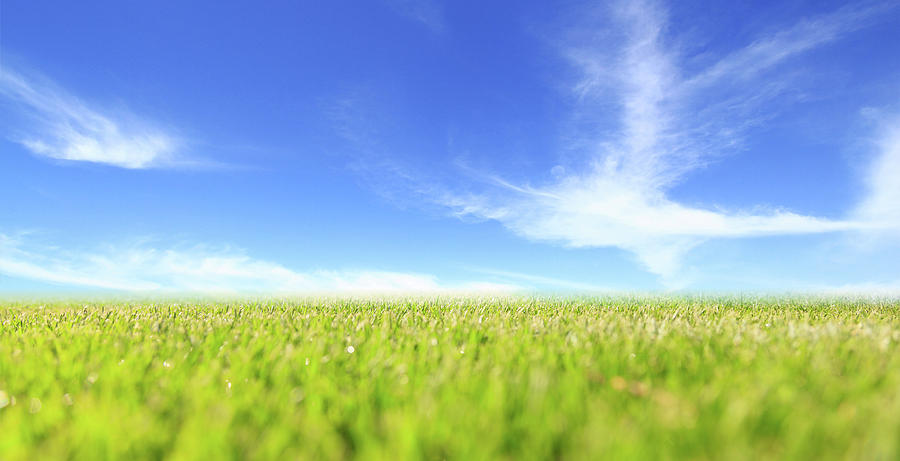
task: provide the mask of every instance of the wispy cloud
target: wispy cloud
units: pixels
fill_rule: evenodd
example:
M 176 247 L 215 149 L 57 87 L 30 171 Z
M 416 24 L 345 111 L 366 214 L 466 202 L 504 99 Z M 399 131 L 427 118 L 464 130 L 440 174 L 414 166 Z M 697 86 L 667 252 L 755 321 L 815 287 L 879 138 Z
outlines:
M 859 219 L 874 223 L 876 228 L 896 231 L 900 229 L 900 116 L 894 116 L 880 122 L 879 134 L 876 143 L 877 154 L 867 169 L 865 179 L 868 188 L 866 197 L 859 205 L 855 213 Z
M 89 105 L 46 78 L 17 71 L 5 63 L 0 69 L 0 96 L 10 102 L 11 115 L 17 119 L 18 131 L 6 134 L 35 154 L 59 160 L 100 163 L 131 169 L 183 166 L 188 166 L 198 163 L 180 155 L 184 147 L 182 142 L 175 136 L 147 121 L 124 111 L 101 110 Z
M 666 192 L 690 173 L 738 146 L 749 128 L 768 117 L 764 105 L 785 94 L 786 82 L 772 74 L 785 60 L 836 40 L 872 22 L 894 4 L 856 4 L 822 16 L 803 19 L 799 23 L 761 37 L 694 74 L 686 74 L 679 51 L 668 45 L 666 10 L 651 0 L 619 2 L 611 10 L 619 46 L 612 46 L 607 27 L 601 40 L 591 37 L 569 44 L 564 51 L 582 75 L 572 90 L 584 111 L 619 111 L 619 125 L 612 135 L 588 138 L 588 167 L 578 172 L 549 175 L 554 178 L 540 185 L 516 184 L 494 177 L 475 194 L 446 189 L 434 199 L 462 215 L 499 221 L 515 233 L 530 239 L 559 242 L 572 247 L 618 247 L 633 253 L 649 271 L 661 275 L 666 283 L 677 285 L 682 256 L 707 239 L 832 232 L 875 227 L 874 218 L 895 214 L 900 195 L 889 187 L 900 174 L 900 155 L 885 155 L 872 178 L 875 190 L 861 213 L 846 220 L 833 220 L 804 215 L 775 207 L 758 207 L 752 210 L 704 209 L 673 201 Z
M 425 26 L 429 29 L 435 32 L 443 32 L 445 25 L 443 11 L 440 4 L 435 0 L 386 0 L 387 4 L 393 9 L 399 13 Z
M 880 14 L 888 12 L 897 6 L 897 1 L 880 2 L 864 2 L 847 5 L 833 12 L 813 17 L 805 18 L 792 26 L 769 35 L 760 37 L 749 45 L 727 56 L 685 82 L 685 89 L 695 90 L 717 84 L 722 84 L 724 80 L 740 83 L 750 80 L 793 57 L 842 38 L 850 33 L 877 22 Z
M 483 292 L 517 291 L 523 288 L 513 284 L 476 281 L 449 284 L 440 282 L 434 275 L 371 270 L 317 270 L 298 272 L 277 263 L 252 258 L 243 251 L 227 247 L 214 248 L 200 245 L 160 248 L 143 241 L 125 245 L 109 245 L 89 251 L 63 250 L 55 246 L 38 244 L 26 236 L 0 235 L 0 274 L 70 286 L 127 291 L 156 292 L 246 293 L 371 292 L 417 293 L 450 291 Z

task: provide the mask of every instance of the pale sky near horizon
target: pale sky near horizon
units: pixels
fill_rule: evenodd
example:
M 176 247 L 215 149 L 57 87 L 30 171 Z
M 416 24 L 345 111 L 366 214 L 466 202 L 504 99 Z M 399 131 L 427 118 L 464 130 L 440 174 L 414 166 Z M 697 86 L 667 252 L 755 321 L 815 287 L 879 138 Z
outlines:
M 495 2 L 412 0 L 305 2 L 157 2 L 6 0 L 0 3 L 0 292 L 86 290 L 243 293 L 349 292 L 733 290 L 900 293 L 900 1 L 729 1 Z

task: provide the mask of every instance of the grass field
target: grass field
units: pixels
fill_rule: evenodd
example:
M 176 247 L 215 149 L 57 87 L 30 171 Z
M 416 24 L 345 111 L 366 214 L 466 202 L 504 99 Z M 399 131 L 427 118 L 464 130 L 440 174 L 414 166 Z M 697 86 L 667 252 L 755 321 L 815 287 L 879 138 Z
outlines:
M 50 303 L 6 301 L 0 311 L 0 459 L 339 459 L 343 458 L 444 459 L 761 459 L 897 459 L 900 455 L 900 302 L 817 299 L 580 298 L 448 298 L 291 300 L 287 301 Z

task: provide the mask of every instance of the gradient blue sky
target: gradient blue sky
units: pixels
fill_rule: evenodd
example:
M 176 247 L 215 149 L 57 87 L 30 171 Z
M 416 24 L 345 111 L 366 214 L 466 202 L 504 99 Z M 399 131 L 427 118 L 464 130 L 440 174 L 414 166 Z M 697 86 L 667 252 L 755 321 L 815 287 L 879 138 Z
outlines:
M 900 287 L 900 9 L 897 2 L 750 1 L 492 2 L 417 0 L 298 2 L 160 2 L 3 0 L 0 13 L 0 291 L 89 290 L 240 292 L 502 290 L 768 290 L 897 292 Z

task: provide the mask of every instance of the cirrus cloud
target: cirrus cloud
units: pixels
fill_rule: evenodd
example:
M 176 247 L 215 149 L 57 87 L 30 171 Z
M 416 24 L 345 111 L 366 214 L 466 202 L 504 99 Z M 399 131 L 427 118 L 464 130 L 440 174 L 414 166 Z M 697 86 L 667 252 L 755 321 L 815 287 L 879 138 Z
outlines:
M 895 185 L 900 157 L 897 140 L 887 135 L 869 179 L 873 191 L 857 211 L 844 219 L 826 219 L 766 205 L 749 210 L 707 209 L 676 202 L 669 197 L 669 190 L 691 173 L 739 146 L 747 131 L 771 117 L 769 103 L 788 97 L 792 81 L 778 70 L 793 57 L 834 42 L 870 24 L 896 6 L 896 2 L 858 3 L 818 17 L 805 18 L 783 30 L 761 36 L 693 74 L 685 71 L 684 58 L 669 41 L 666 9 L 652 0 L 616 2 L 607 15 L 583 15 L 587 17 L 612 17 L 612 24 L 584 26 L 587 31 L 599 30 L 602 40 L 587 33 L 572 33 L 575 38 L 562 49 L 580 76 L 571 89 L 582 114 L 618 112 L 618 125 L 610 136 L 608 130 L 595 130 L 578 144 L 589 148 L 585 168 L 571 172 L 557 167 L 550 181 L 537 185 L 513 183 L 489 174 L 477 174 L 482 180 L 478 192 L 466 192 L 460 188 L 419 187 L 430 199 L 452 209 L 455 215 L 498 221 L 514 233 L 532 240 L 556 242 L 572 247 L 617 247 L 632 253 L 647 270 L 659 275 L 668 286 L 680 286 L 679 272 L 684 255 L 702 242 L 716 238 L 735 238 L 880 229 L 887 225 L 900 226 L 896 204 L 900 202 L 900 187 Z
M 129 169 L 139 169 L 198 165 L 197 161 L 186 158 L 183 154 L 185 145 L 178 137 L 152 123 L 124 111 L 101 110 L 91 106 L 44 77 L 13 70 L 7 63 L 0 67 L 0 96 L 10 102 L 8 115 L 18 130 L 7 134 L 34 154 L 63 161 L 99 163 Z
M 24 235 L 0 234 L 0 274 L 66 286 L 134 292 L 260 293 L 281 294 L 320 292 L 363 293 L 491 292 L 510 292 L 526 289 L 520 285 L 494 281 L 473 281 L 454 283 L 443 283 L 434 275 L 365 269 L 296 271 L 278 263 L 252 258 L 240 249 L 202 245 L 155 246 L 145 241 L 122 245 L 107 245 L 90 250 L 65 250 L 53 245 L 43 245 Z

